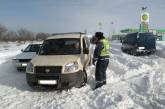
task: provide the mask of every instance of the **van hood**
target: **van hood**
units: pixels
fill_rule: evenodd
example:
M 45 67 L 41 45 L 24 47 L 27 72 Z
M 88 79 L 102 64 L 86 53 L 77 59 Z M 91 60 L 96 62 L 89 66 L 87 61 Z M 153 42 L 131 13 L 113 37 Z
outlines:
M 35 57 L 31 62 L 32 62 L 34 66 L 63 66 L 67 64 L 68 63 L 76 61 L 79 59 L 80 55 L 56 55 L 50 56 L 52 55 L 45 55 L 47 56 L 43 55 L 45 56 L 39 55 Z
M 18 60 L 17 59 L 19 60 L 20 59 L 31 59 L 36 56 L 36 52 L 23 52 L 21 53 L 17 55 L 16 55 L 14 59 Z

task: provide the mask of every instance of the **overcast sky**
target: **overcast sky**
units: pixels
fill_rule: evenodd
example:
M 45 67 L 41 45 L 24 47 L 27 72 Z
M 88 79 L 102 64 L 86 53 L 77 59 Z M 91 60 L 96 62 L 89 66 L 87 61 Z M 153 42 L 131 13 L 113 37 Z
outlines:
M 48 33 L 64 32 L 83 31 L 87 28 L 88 33 L 93 33 L 96 31 L 102 31 L 107 34 L 112 31 L 113 28 L 116 31 L 126 28 L 139 28 L 141 6 L 147 6 L 150 13 L 150 28 L 165 28 L 165 0 L 0 0 L 0 24 L 4 25 L 8 28 L 12 30 L 17 30 L 21 28 L 25 28 L 34 32 L 50 32 Z M 98 22 L 102 22 L 102 30 L 98 30 Z M 111 24 L 112 21 L 115 24 Z

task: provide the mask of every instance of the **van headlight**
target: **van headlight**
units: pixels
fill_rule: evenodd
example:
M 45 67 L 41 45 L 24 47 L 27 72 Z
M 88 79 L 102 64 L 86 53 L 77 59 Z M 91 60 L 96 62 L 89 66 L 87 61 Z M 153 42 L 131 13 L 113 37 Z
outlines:
M 28 63 L 26 68 L 26 72 L 29 73 L 34 73 L 33 64 L 32 63 Z
M 78 68 L 78 63 L 76 62 L 73 62 L 69 63 L 65 65 L 65 69 L 64 72 L 73 72 L 77 70 Z

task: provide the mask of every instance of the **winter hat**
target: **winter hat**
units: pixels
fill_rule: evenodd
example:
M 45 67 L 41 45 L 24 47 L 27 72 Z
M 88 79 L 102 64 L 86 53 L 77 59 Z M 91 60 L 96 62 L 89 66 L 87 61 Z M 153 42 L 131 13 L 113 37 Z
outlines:
M 96 32 L 95 34 L 95 38 L 96 36 L 99 40 L 103 38 L 104 38 L 103 33 L 101 32 Z

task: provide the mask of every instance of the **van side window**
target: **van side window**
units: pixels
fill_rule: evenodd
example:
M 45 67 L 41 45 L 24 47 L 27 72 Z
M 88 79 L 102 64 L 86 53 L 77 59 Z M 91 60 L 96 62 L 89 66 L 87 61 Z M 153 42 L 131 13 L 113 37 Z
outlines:
M 128 34 L 126 37 L 126 43 L 131 44 L 132 45 L 136 43 L 137 39 L 137 34 L 136 33 L 134 34 Z

